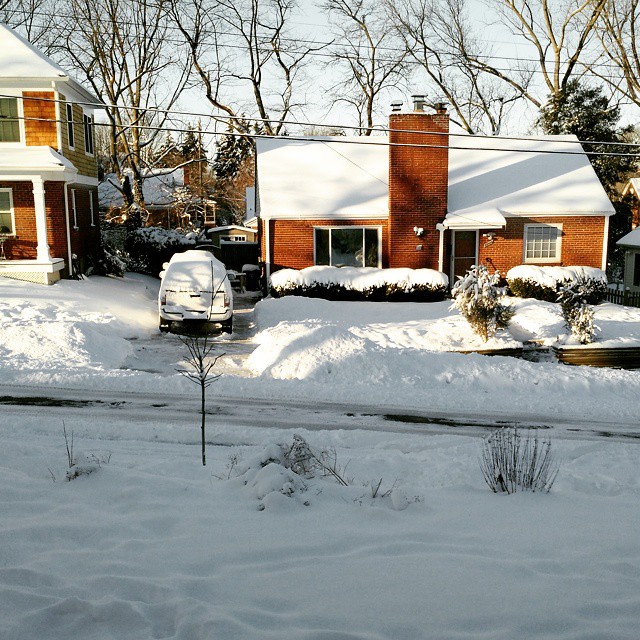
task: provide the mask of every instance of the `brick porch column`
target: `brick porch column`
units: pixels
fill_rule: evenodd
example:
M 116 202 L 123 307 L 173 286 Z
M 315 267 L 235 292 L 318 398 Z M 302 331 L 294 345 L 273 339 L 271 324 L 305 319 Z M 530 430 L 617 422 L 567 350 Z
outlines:
M 47 226 L 46 217 L 45 198 L 44 181 L 39 178 L 32 179 L 34 200 L 34 205 L 36 225 L 37 245 L 37 258 L 39 262 L 51 262 L 51 256 L 49 251 L 49 247 L 47 239 Z

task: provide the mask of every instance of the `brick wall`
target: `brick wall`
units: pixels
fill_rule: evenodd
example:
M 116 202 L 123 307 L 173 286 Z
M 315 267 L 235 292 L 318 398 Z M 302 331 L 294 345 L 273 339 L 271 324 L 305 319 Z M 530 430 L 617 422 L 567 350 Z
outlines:
M 8 259 L 20 260 L 37 258 L 37 234 L 34 208 L 33 185 L 29 180 L 21 182 L 0 182 L 0 188 L 12 188 L 15 222 L 15 232 L 16 236 L 7 240 L 4 245 L 5 253 Z M 64 187 L 62 182 L 45 182 L 45 207 L 47 219 L 48 241 L 51 257 L 67 259 L 66 221 L 64 203 Z
M 40 99 L 54 100 L 54 92 L 34 92 L 24 91 L 22 95 L 23 97 L 23 106 L 25 121 L 25 138 L 27 146 L 49 146 L 57 150 L 58 144 L 55 102 L 44 101 Z M 29 118 L 36 118 L 36 120 L 29 120 Z
M 507 227 L 502 230 L 495 230 L 494 243 L 485 249 L 484 245 L 488 240 L 481 235 L 487 231 L 480 231 L 479 254 L 479 262 L 504 273 L 516 265 L 523 264 L 524 226 L 528 224 L 562 224 L 561 262 L 545 263 L 552 266 L 566 266 L 577 265 L 601 268 L 605 219 L 601 216 L 569 216 L 567 217 L 549 217 L 507 218 Z M 544 263 L 534 263 L 539 266 L 544 266 Z
M 267 255 L 265 243 L 266 234 L 264 226 L 268 221 L 270 226 L 271 265 L 272 271 L 284 268 L 300 269 L 314 265 L 314 227 L 351 226 L 382 227 L 382 266 L 387 268 L 389 261 L 389 241 L 387 220 L 337 220 L 277 220 L 265 221 L 260 219 L 261 229 L 261 259 L 266 260 Z
M 76 254 L 81 261 L 98 246 L 100 237 L 98 213 L 97 191 L 96 187 L 89 187 L 81 185 L 69 185 L 68 190 L 69 210 L 71 241 L 72 253 Z M 74 221 L 72 205 L 72 190 L 75 190 L 76 210 L 76 216 Z M 94 224 L 92 227 L 89 199 L 93 198 L 94 208 Z
M 438 240 L 434 225 L 443 221 L 447 211 L 449 116 L 445 113 L 428 114 L 420 112 L 405 114 L 391 114 L 389 123 L 391 144 L 432 145 L 432 147 L 409 147 L 389 146 L 389 232 L 390 238 L 389 267 L 431 268 L 438 269 Z M 415 235 L 414 227 L 423 227 L 425 234 L 421 239 Z M 422 132 L 433 132 L 430 136 Z M 409 131 L 404 133 L 396 130 Z

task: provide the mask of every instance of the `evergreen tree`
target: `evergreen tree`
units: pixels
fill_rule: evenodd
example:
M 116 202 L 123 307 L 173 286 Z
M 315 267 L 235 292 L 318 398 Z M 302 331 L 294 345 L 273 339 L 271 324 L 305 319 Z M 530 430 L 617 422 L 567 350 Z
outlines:
M 632 141 L 635 133 L 632 126 L 621 127 L 619 123 L 620 117 L 620 107 L 610 104 L 601 87 L 584 87 L 576 80 L 571 80 L 561 94 L 552 96 L 542 109 L 537 124 L 545 134 L 574 134 L 581 140 L 588 140 L 611 143 Z M 622 268 L 623 252 L 615 245 L 616 241 L 631 229 L 631 209 L 621 197 L 619 188 L 637 168 L 637 159 L 632 157 L 600 156 L 589 156 L 592 165 L 605 190 L 616 210 L 616 214 L 610 219 L 609 242 L 609 267 L 610 276 L 619 277 Z M 584 152 L 629 153 L 629 148 L 623 146 L 595 144 L 583 144 Z
M 610 104 L 601 87 L 587 87 L 580 85 L 579 80 L 571 80 L 562 93 L 552 96 L 542 109 L 537 122 L 544 133 L 553 135 L 566 134 L 576 135 L 580 140 L 590 140 L 608 143 L 628 142 L 633 131 L 633 127 L 619 127 L 620 107 Z M 607 156 L 589 156 L 594 169 L 611 200 L 618 200 L 617 184 L 626 180 L 636 167 L 636 158 Z M 611 145 L 583 144 L 584 152 L 628 153 L 628 148 Z
M 249 159 L 253 158 L 254 152 L 254 146 L 251 138 L 235 134 L 239 128 L 249 130 L 249 124 L 241 120 L 237 128 L 233 128 L 230 124 L 228 129 L 229 133 L 224 135 L 218 140 L 216 153 L 213 163 L 213 169 L 216 176 L 219 180 L 229 180 L 235 178 L 243 166 Z

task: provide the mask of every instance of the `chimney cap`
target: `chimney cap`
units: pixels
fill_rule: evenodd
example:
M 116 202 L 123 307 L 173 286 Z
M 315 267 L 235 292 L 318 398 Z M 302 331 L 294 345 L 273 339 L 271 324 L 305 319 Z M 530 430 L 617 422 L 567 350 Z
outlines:
M 447 112 L 447 101 L 442 98 L 440 98 L 435 102 L 434 107 L 435 111 L 439 114 L 443 114 Z
M 403 104 L 403 100 L 396 100 L 392 102 L 391 103 L 391 108 L 392 112 L 400 112 Z
M 424 107 L 426 106 L 426 94 L 414 94 L 411 96 L 413 101 L 414 111 L 424 111 Z

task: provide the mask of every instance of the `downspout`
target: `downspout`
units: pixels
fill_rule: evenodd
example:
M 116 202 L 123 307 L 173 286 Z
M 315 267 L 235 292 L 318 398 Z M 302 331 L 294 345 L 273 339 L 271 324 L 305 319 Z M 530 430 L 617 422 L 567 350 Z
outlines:
M 605 216 L 604 225 L 603 238 L 602 261 L 602 270 L 606 272 L 607 266 L 608 243 L 609 229 L 610 219 L 609 221 L 609 216 Z
M 74 276 L 73 267 L 72 252 L 70 230 L 69 208 L 68 195 L 68 182 L 63 182 L 64 194 L 65 211 L 66 227 L 67 242 L 68 256 L 68 269 L 70 278 Z
M 268 287 L 271 273 L 271 259 L 270 236 L 270 218 L 264 218 L 265 240 L 265 270 L 267 282 Z
M 443 223 L 437 223 L 436 228 L 439 232 L 439 238 L 438 261 L 438 270 L 443 273 L 444 249 L 444 235 L 446 228 Z

